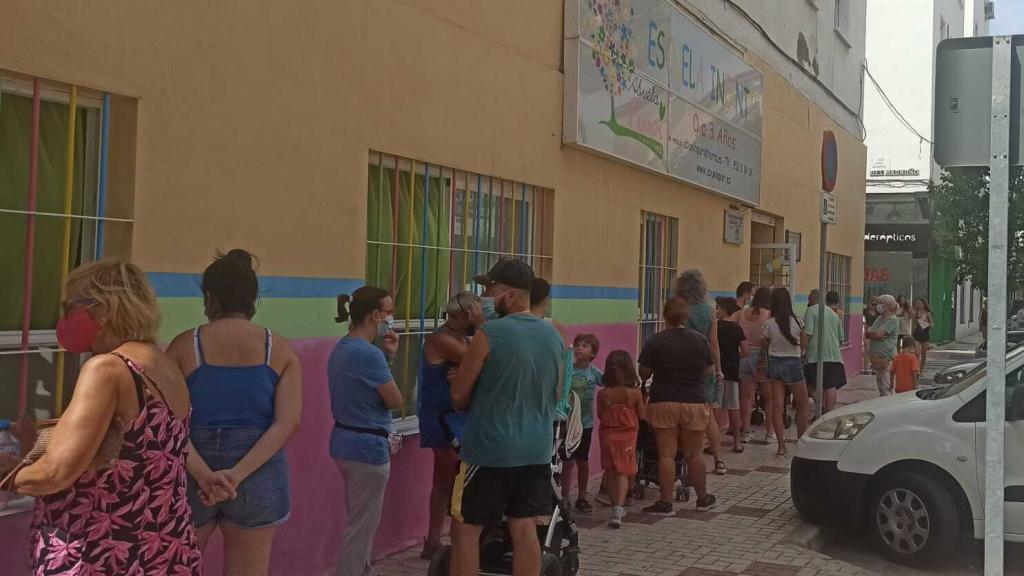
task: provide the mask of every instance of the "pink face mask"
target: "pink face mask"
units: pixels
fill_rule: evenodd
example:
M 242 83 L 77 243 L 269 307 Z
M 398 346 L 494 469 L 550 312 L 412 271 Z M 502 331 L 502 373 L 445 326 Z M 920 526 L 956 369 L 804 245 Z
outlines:
M 57 322 L 56 332 L 58 343 L 67 351 L 73 353 L 82 353 L 90 351 L 97 338 L 102 326 L 88 312 L 85 308 L 78 308 L 66 316 L 61 317 Z

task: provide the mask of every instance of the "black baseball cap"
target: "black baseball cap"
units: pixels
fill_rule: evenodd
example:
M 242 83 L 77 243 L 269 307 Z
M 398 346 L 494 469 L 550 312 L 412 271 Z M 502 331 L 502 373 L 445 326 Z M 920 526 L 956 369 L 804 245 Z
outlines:
M 530 290 L 536 278 L 531 267 L 522 261 L 514 259 L 500 259 L 487 273 L 475 276 L 473 281 L 484 286 L 489 286 L 493 284 L 503 284 L 517 289 Z

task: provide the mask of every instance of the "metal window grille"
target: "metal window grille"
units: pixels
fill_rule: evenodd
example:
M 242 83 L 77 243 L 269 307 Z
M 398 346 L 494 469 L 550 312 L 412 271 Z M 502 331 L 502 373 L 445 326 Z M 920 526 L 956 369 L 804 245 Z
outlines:
M 417 382 L 422 344 L 426 335 L 443 323 L 443 310 L 450 297 L 460 291 L 480 291 L 472 280 L 475 275 L 484 273 L 500 258 L 517 258 L 532 266 L 537 276 L 550 279 L 552 268 L 553 190 L 524 183 L 371 151 L 368 168 L 368 194 L 366 262 L 366 282 L 389 290 L 394 299 L 396 328 L 400 336 L 399 352 L 392 365 L 393 375 L 405 398 L 405 406 L 394 415 L 400 420 L 415 416 Z
M 839 300 L 843 311 L 844 343 L 849 341 L 851 325 L 850 321 L 851 295 L 852 288 L 851 275 L 852 257 L 827 252 L 827 262 L 826 291 L 836 291 L 839 295 Z
M 80 365 L 79 355 L 67 355 L 59 349 L 53 328 L 59 314 L 60 285 L 70 269 L 105 255 L 110 256 L 131 237 L 132 219 L 110 216 L 107 209 L 107 172 L 110 126 L 110 95 L 22 75 L 1 73 L 0 82 L 0 170 L 0 227 L 5 247 L 0 250 L 8 264 L 0 268 L 12 280 L 0 295 L 17 301 L 17 313 L 12 306 L 0 318 L 0 373 L 16 374 L 18 385 L 0 393 L 0 417 L 10 418 L 27 413 L 41 419 L 60 415 L 71 393 L 65 394 L 65 383 L 73 383 Z
M 664 303 L 671 293 L 672 284 L 678 273 L 678 219 L 649 212 L 642 212 L 641 244 L 639 258 L 639 307 L 640 313 L 638 330 L 639 344 L 638 349 L 642 347 L 648 338 L 664 328 L 664 321 L 662 313 Z

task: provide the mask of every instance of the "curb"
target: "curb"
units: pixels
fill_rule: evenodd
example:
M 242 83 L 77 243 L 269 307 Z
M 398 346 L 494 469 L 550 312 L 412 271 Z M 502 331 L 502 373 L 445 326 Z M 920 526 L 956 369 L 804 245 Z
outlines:
M 823 526 L 816 525 L 805 522 L 803 525 L 793 530 L 782 542 L 797 545 L 815 552 L 821 552 L 838 538 L 841 533 L 841 529 L 837 527 Z

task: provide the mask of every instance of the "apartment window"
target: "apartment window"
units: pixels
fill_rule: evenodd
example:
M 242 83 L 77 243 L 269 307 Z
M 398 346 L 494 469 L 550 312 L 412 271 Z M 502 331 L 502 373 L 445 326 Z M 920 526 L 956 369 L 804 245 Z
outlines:
M 123 157 L 116 147 L 111 161 L 110 134 L 125 142 L 124 133 L 135 128 L 126 124 L 123 111 L 135 105 L 124 99 L 114 99 L 92 91 L 12 73 L 0 72 L 0 276 L 6 280 L 0 283 L 0 379 L 10 385 L 0 387 L 0 418 L 12 419 L 23 413 L 43 419 L 58 416 L 68 402 L 80 362 L 79 356 L 60 352 L 54 329 L 60 313 L 60 288 L 67 271 L 102 256 L 127 256 L 131 233 L 131 190 L 106 185 L 108 168 L 115 171 Z M 117 118 L 111 121 L 112 108 Z
M 839 295 L 839 300 L 843 313 L 844 338 L 843 343 L 848 343 L 850 334 L 850 316 L 852 283 L 851 271 L 852 261 L 851 257 L 828 252 L 827 258 L 826 292 L 836 291 Z
M 405 399 L 405 406 L 395 414 L 395 418 L 414 423 L 421 345 L 426 335 L 443 323 L 443 310 L 450 297 L 460 291 L 476 291 L 472 276 L 485 272 L 500 258 L 517 258 L 531 265 L 538 276 L 550 279 L 552 263 L 553 194 L 551 190 L 532 185 L 371 151 L 368 169 L 368 208 L 365 282 L 390 290 L 395 302 L 395 319 L 400 338 L 400 350 L 392 365 L 392 371 Z
M 649 212 L 642 212 L 641 245 L 639 259 L 639 309 L 641 313 L 639 320 L 639 343 L 638 349 L 642 348 L 647 339 L 664 328 L 664 319 L 662 313 L 664 302 L 669 296 L 678 271 L 678 219 Z
M 835 4 L 834 25 L 835 30 L 839 33 L 840 37 L 849 45 L 852 37 L 852 30 L 851 11 L 850 4 L 851 0 L 836 0 Z

